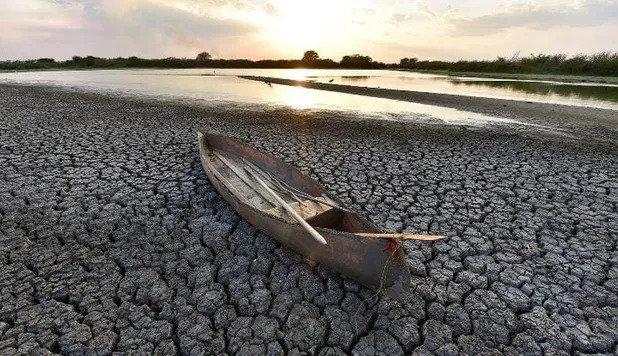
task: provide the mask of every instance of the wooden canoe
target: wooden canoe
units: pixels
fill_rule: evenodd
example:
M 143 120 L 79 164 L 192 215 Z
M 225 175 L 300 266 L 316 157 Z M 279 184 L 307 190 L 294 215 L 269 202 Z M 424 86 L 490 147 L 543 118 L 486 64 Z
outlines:
M 395 299 L 402 299 L 409 291 L 410 275 L 401 243 L 396 239 L 361 237 L 357 233 L 384 233 L 379 227 L 346 208 L 336 199 L 329 197 L 321 185 L 296 169 L 271 155 L 258 151 L 250 146 L 230 138 L 210 133 L 198 132 L 201 162 L 213 186 L 240 215 L 256 228 L 285 246 L 312 260 L 316 261 L 359 283 Z M 282 207 L 256 180 L 256 176 L 264 182 L 326 240 L 326 244 L 320 243 L 287 212 Z

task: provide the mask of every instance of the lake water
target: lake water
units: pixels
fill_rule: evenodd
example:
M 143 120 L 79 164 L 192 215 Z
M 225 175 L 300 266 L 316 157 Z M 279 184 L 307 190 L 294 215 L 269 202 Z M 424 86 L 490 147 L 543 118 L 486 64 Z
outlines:
M 463 78 L 408 72 L 373 70 L 317 70 L 295 69 L 291 70 L 271 69 L 132 69 L 128 70 L 60 71 L 22 72 L 0 73 L 0 81 L 34 84 L 41 84 L 143 96 L 152 96 L 169 99 L 179 99 L 205 103 L 233 103 L 237 105 L 253 105 L 260 104 L 291 107 L 297 109 L 327 109 L 346 110 L 393 119 L 436 119 L 453 123 L 481 123 L 492 122 L 515 123 L 515 121 L 452 109 L 393 100 L 278 85 L 273 85 L 237 78 L 236 75 L 253 75 L 336 83 L 351 85 L 477 96 L 589 106 L 618 109 L 618 86 L 606 85 L 579 85 L 551 82 L 525 82 L 509 80 L 491 80 L 475 78 Z
M 494 98 L 582 106 L 605 108 L 618 110 L 618 85 L 589 83 L 569 83 L 553 81 L 527 81 L 503 79 L 461 77 L 408 72 L 384 71 L 384 74 L 378 75 L 371 73 L 351 73 L 344 76 L 337 76 L 319 75 L 307 79 L 319 82 L 327 82 L 331 80 L 335 83 L 360 86 L 419 91 Z

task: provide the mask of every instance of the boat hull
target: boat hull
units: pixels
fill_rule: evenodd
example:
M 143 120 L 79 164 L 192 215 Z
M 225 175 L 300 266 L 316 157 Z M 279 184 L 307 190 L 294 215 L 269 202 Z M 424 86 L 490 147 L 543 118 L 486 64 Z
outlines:
M 333 229 L 316 227 L 316 230 L 328 241 L 326 245 L 321 244 L 311 237 L 309 233 L 298 224 L 291 223 L 246 204 L 228 190 L 224 183 L 217 178 L 214 169 L 209 141 L 227 139 L 217 135 L 199 134 L 199 141 L 201 162 L 213 186 L 230 205 L 236 210 L 239 215 L 260 231 L 273 238 L 283 245 L 352 279 L 383 294 L 396 299 L 403 299 L 409 293 L 410 276 L 402 246 L 396 240 L 376 238 L 366 238 L 357 236 L 352 233 L 339 231 Z M 288 175 L 294 177 L 298 172 L 290 166 L 274 157 L 258 151 L 261 158 L 267 157 L 267 166 L 277 165 L 279 170 L 293 172 Z M 362 218 L 355 217 L 353 229 L 363 232 L 383 232 L 379 227 Z M 315 193 L 324 188 L 316 184 L 313 188 Z M 244 150 L 254 150 L 247 145 Z M 237 145 L 237 141 L 229 140 Z

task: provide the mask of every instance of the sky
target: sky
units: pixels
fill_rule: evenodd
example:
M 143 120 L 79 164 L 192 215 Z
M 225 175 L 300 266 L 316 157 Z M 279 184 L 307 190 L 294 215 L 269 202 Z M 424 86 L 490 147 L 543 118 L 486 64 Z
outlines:
M 322 57 L 339 61 L 342 56 L 357 53 L 385 62 L 397 62 L 404 57 L 415 57 L 422 60 L 494 59 L 499 56 L 509 58 L 516 54 L 546 53 L 587 54 L 605 51 L 618 51 L 618 0 L 434 0 L 178 0 L 0 0 L 0 60 L 8 60 L 49 57 L 61 60 L 74 56 L 125 57 L 163 58 L 167 57 L 194 58 L 199 52 L 207 51 L 215 58 L 282 59 L 300 59 L 305 50 L 315 50 Z

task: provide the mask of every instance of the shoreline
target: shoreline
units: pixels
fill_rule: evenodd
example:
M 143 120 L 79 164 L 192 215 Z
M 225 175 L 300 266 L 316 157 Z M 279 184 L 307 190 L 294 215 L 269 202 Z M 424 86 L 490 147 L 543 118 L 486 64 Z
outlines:
M 618 111 L 582 107 L 581 110 L 572 110 L 571 106 L 554 104 L 532 105 L 528 103 L 509 100 L 487 98 L 477 101 L 475 97 L 461 96 L 462 101 L 450 102 L 447 98 L 459 96 L 454 95 L 379 89 L 375 90 L 381 99 L 384 91 L 405 97 L 408 102 L 444 107 L 497 117 L 497 121 L 485 121 L 477 123 L 473 121 L 453 123 L 436 117 L 429 120 L 422 114 L 409 113 L 412 117 L 405 119 L 399 119 L 395 117 L 380 117 L 379 113 L 346 111 L 342 109 L 313 108 L 307 109 L 296 109 L 282 105 L 256 104 L 242 104 L 237 107 L 238 111 L 252 112 L 258 110 L 274 113 L 306 112 L 316 117 L 330 117 L 334 112 L 338 118 L 371 126 L 407 129 L 414 127 L 421 127 L 433 130 L 462 130 L 492 132 L 499 135 L 511 135 L 578 145 L 583 144 L 610 152 L 616 149 L 618 138 Z M 148 96 L 133 96 L 129 94 L 115 91 L 107 92 L 85 90 L 78 87 L 66 87 L 43 84 L 19 83 L 0 83 L 0 87 L 30 88 L 42 91 L 72 93 L 89 96 L 111 97 L 132 102 L 147 104 L 154 102 L 175 107 L 184 107 L 208 111 L 227 111 L 221 102 L 196 101 L 191 99 L 171 98 L 156 95 Z M 332 84 L 323 84 L 334 91 L 353 95 L 372 96 L 366 90 L 374 91 L 369 88 Z M 248 80 L 271 80 L 280 81 L 282 85 L 298 85 L 305 88 L 307 84 L 323 86 L 317 83 L 266 77 L 252 77 L 252 79 L 242 78 Z M 417 94 L 429 99 L 429 103 L 415 101 Z M 505 102 L 520 104 L 509 107 Z M 468 102 L 473 102 L 471 106 L 465 106 Z M 516 108 L 523 108 L 519 113 Z
M 578 145 L 583 144 L 610 152 L 616 149 L 618 138 L 618 130 L 613 122 L 618 122 L 618 111 L 602 109 L 594 110 L 582 119 L 582 115 L 587 115 L 585 111 L 569 111 L 570 106 L 551 104 L 547 104 L 537 107 L 524 102 L 517 102 L 523 107 L 529 109 L 517 114 L 515 108 L 505 107 L 503 102 L 509 100 L 482 98 L 486 99 L 473 103 L 474 110 L 457 102 L 450 108 L 493 116 L 499 120 L 476 123 L 474 121 L 454 123 L 442 120 L 438 117 L 427 120 L 422 114 L 415 120 L 415 113 L 411 112 L 412 117 L 405 119 L 375 116 L 371 111 L 367 113 L 325 108 L 295 109 L 284 105 L 250 104 L 233 105 L 238 111 L 251 112 L 262 110 L 277 115 L 282 112 L 286 115 L 292 112 L 307 113 L 318 118 L 331 117 L 334 112 L 338 120 L 343 118 L 347 121 L 361 123 L 368 126 L 389 128 L 393 132 L 399 130 L 407 130 L 414 127 L 422 127 L 431 130 L 462 130 L 488 132 L 498 135 L 514 135 L 531 138 Z M 129 94 L 115 91 L 107 92 L 84 90 L 78 87 L 66 87 L 43 84 L 17 83 L 0 83 L 0 87 L 30 88 L 51 93 L 58 92 L 97 97 L 108 97 L 146 105 L 154 102 L 175 107 L 183 107 L 210 112 L 217 111 L 228 112 L 225 104 L 221 107 L 222 102 L 195 101 L 191 99 L 185 100 L 154 95 L 150 96 L 133 96 Z M 442 104 L 444 97 L 451 97 L 456 95 L 410 92 L 414 95 L 418 93 L 431 99 L 434 104 L 425 104 L 437 106 L 436 99 Z M 360 94 L 349 94 L 364 96 L 367 88 L 362 88 L 340 85 L 341 91 L 335 88 L 336 92 L 348 93 L 348 89 L 360 89 Z M 300 86 L 318 83 L 272 78 L 287 86 L 298 82 Z M 253 80 L 269 80 L 269 77 L 254 77 Z M 460 97 L 472 101 L 475 97 Z M 408 96 L 408 101 L 415 103 L 412 98 Z M 338 86 L 335 84 L 324 84 L 328 86 Z M 501 117 L 508 121 L 500 121 Z M 375 89 L 379 92 L 385 89 Z
M 554 74 L 514 73 L 482 72 L 459 72 L 444 70 L 417 69 L 397 68 L 367 68 L 362 70 L 377 70 L 392 71 L 411 72 L 449 76 L 464 77 L 499 79 L 510 79 L 526 81 L 544 81 L 570 83 L 588 83 L 609 84 L 614 85 L 618 84 L 618 77 L 602 76 Z M 125 69 L 129 70 L 138 69 L 170 70 L 179 69 L 254 69 L 287 69 L 344 70 L 358 70 L 354 68 L 266 68 L 255 67 L 222 68 L 210 67 L 100 67 L 96 68 L 86 67 L 69 67 L 65 68 L 48 68 L 26 69 L 1 69 L 0 73 L 25 72 L 50 71 L 97 70 L 121 70 Z
M 429 105 L 446 107 L 460 110 L 509 118 L 526 120 L 534 123 L 545 122 L 557 124 L 565 124 L 586 125 L 590 123 L 595 126 L 601 124 L 611 128 L 618 125 L 618 110 L 535 102 L 469 96 L 390 89 L 363 87 L 329 83 L 330 84 L 307 81 L 257 76 L 238 76 L 244 79 L 283 85 L 304 87 L 304 88 L 337 92 L 358 95 L 405 101 Z

